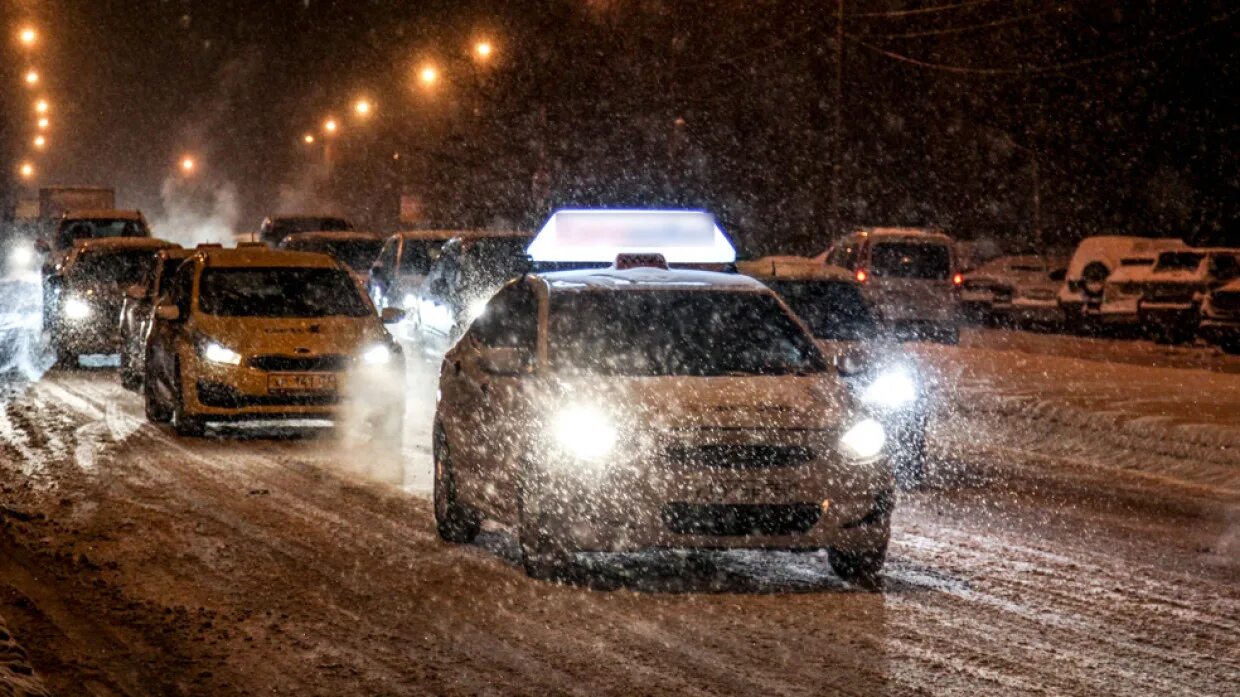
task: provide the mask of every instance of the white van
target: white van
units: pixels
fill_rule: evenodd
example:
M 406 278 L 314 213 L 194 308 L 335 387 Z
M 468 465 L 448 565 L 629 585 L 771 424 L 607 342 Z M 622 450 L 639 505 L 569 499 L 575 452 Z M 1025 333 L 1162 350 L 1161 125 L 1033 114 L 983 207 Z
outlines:
M 1070 328 L 1080 328 L 1098 318 L 1108 277 L 1123 265 L 1137 265 L 1152 266 L 1159 253 L 1187 247 L 1182 240 L 1173 238 L 1151 238 L 1128 236 L 1095 236 L 1086 238 L 1080 242 L 1069 264 L 1064 283 L 1057 296 L 1059 306 L 1064 315 L 1065 324 Z
M 838 241 L 815 259 L 820 262 L 849 269 L 860 284 L 865 298 L 883 326 L 899 338 L 928 339 L 955 345 L 959 338 L 959 289 L 964 279 L 957 266 L 952 238 L 938 231 L 916 228 L 864 228 Z

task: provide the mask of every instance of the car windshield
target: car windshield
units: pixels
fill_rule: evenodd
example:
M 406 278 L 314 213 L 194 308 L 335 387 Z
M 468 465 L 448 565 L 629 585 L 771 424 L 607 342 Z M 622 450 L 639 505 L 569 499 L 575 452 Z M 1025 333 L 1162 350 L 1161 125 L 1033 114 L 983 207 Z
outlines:
M 224 316 L 305 318 L 335 316 L 363 317 L 371 311 L 351 278 L 339 269 L 323 268 L 275 267 L 271 268 L 208 268 L 202 273 L 199 292 L 199 309 L 206 314 Z
M 789 316 L 775 296 L 756 292 L 723 292 L 696 290 L 652 290 L 616 292 L 589 291 L 552 294 L 549 313 L 549 360 L 553 371 L 616 376 L 687 376 L 784 375 L 823 371 L 826 363 L 809 335 Z
M 809 327 L 814 336 L 822 339 L 847 341 L 864 339 L 873 335 L 876 329 L 875 320 L 859 289 L 852 284 L 835 281 L 812 281 L 772 280 L 764 283 L 782 297 L 787 304 Z
M 522 236 L 508 238 L 486 238 L 464 242 L 461 263 L 463 277 L 465 287 L 474 288 L 498 286 L 507 280 L 527 271 L 530 265 L 525 251 L 530 241 Z
M 67 220 L 62 223 L 57 234 L 57 245 L 63 247 L 68 246 L 75 240 L 112 238 L 121 237 L 149 237 L 150 234 L 143 221 L 125 218 L 114 219 L 89 219 Z
M 911 241 L 880 241 L 872 245 L 869 273 L 876 278 L 893 278 L 927 280 L 944 280 L 949 277 L 951 264 L 949 248 L 945 244 Z
M 296 218 L 281 218 L 273 221 L 272 228 L 281 236 L 304 232 L 327 231 L 349 231 L 353 229 L 351 224 L 346 219 L 331 217 L 300 217 Z
M 141 250 L 110 251 L 106 252 L 88 252 L 82 255 L 74 265 L 70 273 L 70 277 L 74 283 L 86 285 L 110 285 L 127 286 L 140 282 L 154 264 L 154 251 L 149 249 Z
M 1204 254 L 1189 252 L 1175 252 L 1171 253 L 1165 253 L 1159 256 L 1156 269 L 1160 271 L 1190 271 L 1196 269 L 1204 258 Z
M 362 238 L 346 239 L 305 238 L 295 236 L 282 246 L 286 249 L 291 250 L 324 253 L 340 261 L 356 272 L 367 272 L 383 246 L 383 240 Z

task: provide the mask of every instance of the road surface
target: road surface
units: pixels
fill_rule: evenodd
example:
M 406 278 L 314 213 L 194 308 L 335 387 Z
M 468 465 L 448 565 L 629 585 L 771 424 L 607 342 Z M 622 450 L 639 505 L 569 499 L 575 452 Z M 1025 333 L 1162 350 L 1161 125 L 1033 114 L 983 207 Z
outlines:
M 900 499 L 883 592 L 864 592 L 842 583 L 817 555 L 738 553 L 665 554 L 603 559 L 591 582 L 560 586 L 525 578 L 509 532 L 490 529 L 476 546 L 452 547 L 437 540 L 428 503 L 427 407 L 412 405 L 403 448 L 312 430 L 238 431 L 186 440 L 144 422 L 138 397 L 122 390 L 109 368 L 14 373 L 0 389 L 0 614 L 28 651 L 31 664 L 53 693 L 64 695 L 780 694 L 930 695 L 1061 694 L 1225 695 L 1240 684 L 1240 449 L 1230 403 L 1240 392 L 1230 359 L 1213 355 L 1164 360 L 1148 346 L 1094 362 L 1092 349 L 1070 338 L 969 335 L 962 348 L 922 348 L 945 390 L 932 439 L 932 483 Z M 1169 398 L 1165 385 L 1180 380 L 1199 386 L 1197 401 Z M 1065 387 L 1095 380 L 1088 396 Z M 410 388 L 426 394 L 427 378 L 415 376 Z

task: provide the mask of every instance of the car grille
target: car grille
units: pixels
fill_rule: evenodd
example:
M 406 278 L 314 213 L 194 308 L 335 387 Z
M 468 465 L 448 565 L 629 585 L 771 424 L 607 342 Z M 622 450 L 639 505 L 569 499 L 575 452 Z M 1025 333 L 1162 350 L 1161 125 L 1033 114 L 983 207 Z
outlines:
M 316 356 L 261 355 L 250 358 L 249 363 L 250 367 L 266 371 L 277 372 L 327 372 L 342 371 L 346 369 L 349 363 L 349 357 L 341 354 L 325 354 Z
M 814 451 L 809 447 L 755 444 L 709 444 L 705 445 L 671 445 L 666 450 L 667 458 L 674 463 L 698 467 L 745 469 L 788 467 L 799 465 L 812 460 L 815 456 Z
M 807 532 L 817 523 L 821 513 L 819 505 L 811 503 L 787 504 L 695 504 L 674 501 L 662 507 L 661 516 L 667 529 L 676 534 L 717 536 L 776 535 L 799 534 Z
M 340 400 L 339 395 L 334 392 L 319 394 L 295 394 L 247 395 L 238 392 L 228 385 L 204 381 L 196 382 L 198 400 L 208 407 L 238 409 L 257 407 L 287 407 L 330 406 L 338 404 Z
M 1230 312 L 1240 312 L 1240 291 L 1229 291 L 1225 292 L 1216 292 L 1212 295 L 1211 304 L 1218 309 Z

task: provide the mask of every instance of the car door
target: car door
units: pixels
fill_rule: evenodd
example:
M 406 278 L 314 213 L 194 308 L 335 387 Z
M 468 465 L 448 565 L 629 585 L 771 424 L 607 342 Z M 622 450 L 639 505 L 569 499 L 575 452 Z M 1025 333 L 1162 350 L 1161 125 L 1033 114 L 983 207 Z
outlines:
M 191 312 L 193 285 L 197 265 L 191 262 L 181 264 L 170 280 L 166 292 L 156 301 L 156 308 L 160 304 L 171 304 L 177 306 L 180 316 L 174 322 L 152 315 L 147 347 L 147 375 L 151 382 L 151 387 L 162 398 L 167 400 L 173 398 L 172 384 L 178 341 Z
M 458 348 L 458 360 L 451 367 L 458 381 L 456 390 L 466 401 L 464 425 L 472 435 L 466 447 L 469 453 L 465 478 L 481 485 L 469 495 L 497 515 L 505 515 L 514 511 L 511 493 L 514 489 L 533 426 L 524 388 L 535 360 L 537 337 L 538 299 L 527 281 L 517 279 L 501 289 L 489 302 L 485 312 L 470 327 Z
M 443 253 L 432 267 L 419 293 L 420 300 L 418 304 L 418 331 L 425 350 L 432 353 L 444 353 L 451 344 L 457 320 L 457 313 L 453 300 L 453 290 L 459 276 L 459 245 L 450 244 L 445 246 Z

